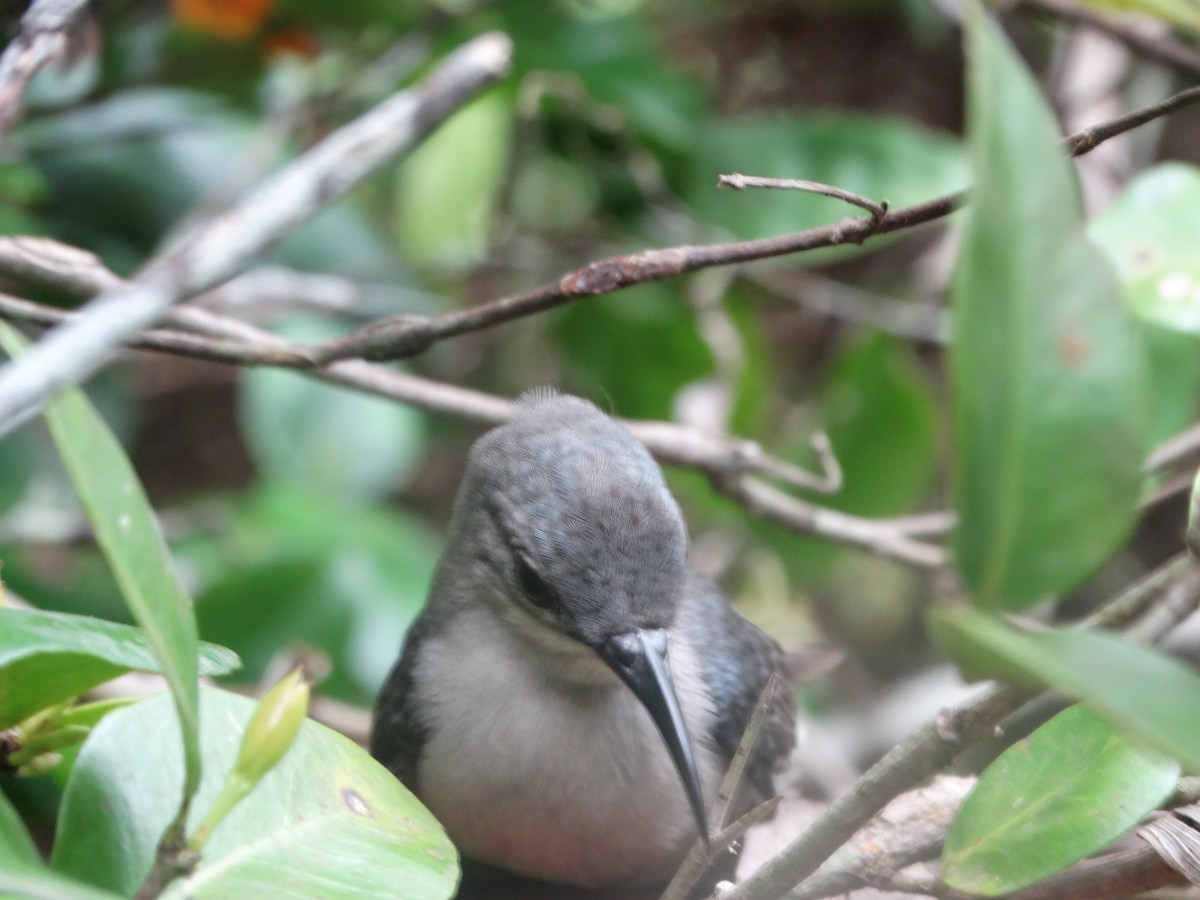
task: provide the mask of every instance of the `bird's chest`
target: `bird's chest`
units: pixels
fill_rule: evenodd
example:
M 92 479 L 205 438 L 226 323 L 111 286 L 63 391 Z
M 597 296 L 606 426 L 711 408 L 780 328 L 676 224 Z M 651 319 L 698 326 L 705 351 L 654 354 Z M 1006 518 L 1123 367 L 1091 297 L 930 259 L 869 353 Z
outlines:
M 557 682 L 523 656 L 519 644 L 475 641 L 464 658 L 461 630 L 423 657 L 418 680 L 431 728 L 418 765 L 418 792 L 465 855 L 533 877 L 588 886 L 655 883 L 669 877 L 696 835 L 683 787 L 651 718 L 628 690 L 613 677 L 610 684 L 584 685 Z M 706 797 L 713 797 L 721 765 L 704 740 L 711 717 L 706 693 L 691 671 L 692 660 L 672 657 L 680 702 L 691 733 Z

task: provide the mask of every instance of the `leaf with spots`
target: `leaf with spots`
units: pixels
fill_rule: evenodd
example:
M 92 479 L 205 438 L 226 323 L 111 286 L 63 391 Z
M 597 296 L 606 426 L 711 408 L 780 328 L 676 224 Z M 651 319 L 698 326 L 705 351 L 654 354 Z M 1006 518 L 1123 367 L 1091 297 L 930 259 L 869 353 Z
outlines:
M 1181 163 L 1163 163 L 1141 173 L 1130 182 L 1116 202 L 1102 215 L 1091 223 L 1089 234 L 1106 252 L 1116 268 L 1130 308 L 1136 315 L 1160 325 L 1189 334 L 1200 334 L 1200 258 L 1195 251 L 1200 239 L 1200 218 L 1195 214 L 1200 202 L 1200 169 Z
M 1134 826 L 1174 791 L 1181 767 L 1175 759 L 1147 749 L 1086 708 L 1077 705 L 1062 712 L 1025 739 L 1009 748 L 983 772 L 975 788 L 965 801 L 948 831 L 942 857 L 942 878 L 948 886 L 973 894 L 994 895 L 1014 891 L 1036 882 L 1107 846 Z
M 1080 582 L 1123 541 L 1134 522 L 1146 428 L 1144 361 L 1135 328 L 1122 303 L 1117 279 L 1102 253 L 1085 237 L 1075 175 L 1060 149 L 1056 124 L 1028 71 L 976 4 L 968 15 L 969 144 L 976 177 L 954 283 L 953 387 L 958 527 L 955 537 L 956 558 L 966 583 L 982 606 L 1015 609 Z
M 406 900 L 439 900 L 453 896 L 458 876 L 456 853 L 439 824 L 399 782 L 352 741 L 308 719 L 286 756 L 212 833 L 196 871 L 169 886 L 161 896 L 172 900 L 264 896 L 285 900 L 320 896 L 329 900 L 396 896 L 400 886 Z M 136 890 L 152 863 L 157 838 L 176 811 L 170 798 L 179 794 L 182 773 L 180 745 L 171 729 L 172 711 L 163 696 L 106 715 L 81 750 L 65 794 L 52 866 L 60 872 L 127 896 Z M 190 832 L 215 799 L 236 758 L 243 729 L 256 706 L 251 700 L 212 688 L 202 692 L 204 778 L 192 809 Z

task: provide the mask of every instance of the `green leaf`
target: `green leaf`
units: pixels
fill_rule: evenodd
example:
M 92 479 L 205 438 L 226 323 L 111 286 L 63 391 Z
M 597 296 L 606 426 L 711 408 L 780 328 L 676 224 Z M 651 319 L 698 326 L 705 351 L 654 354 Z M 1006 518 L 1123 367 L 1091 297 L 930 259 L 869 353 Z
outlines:
M 440 826 L 400 783 L 353 742 L 308 719 L 285 759 L 263 779 L 256 790 L 213 832 L 196 873 L 170 886 L 163 898 L 217 898 L 261 896 L 265 884 L 273 898 L 308 898 L 319 883 L 321 896 L 329 899 L 393 896 L 400 884 L 406 900 L 430 900 L 452 896 L 457 880 L 456 853 Z M 58 838 L 51 863 L 55 869 L 118 892 L 132 892 L 149 869 L 159 834 L 175 812 L 168 798 L 179 791 L 179 744 L 167 738 L 172 712 L 162 698 L 153 698 L 105 717 L 82 748 L 64 798 Z M 192 810 L 193 827 L 214 800 L 234 762 L 242 732 L 255 706 L 250 700 L 216 690 L 202 691 L 204 779 Z
M 934 470 L 937 430 L 937 407 L 932 388 L 920 370 L 910 345 L 873 332 L 849 344 L 835 365 L 822 396 L 825 426 L 844 473 L 844 487 L 826 501 L 833 507 L 866 516 L 891 516 L 911 507 L 929 485 Z
M 3 792 L 0 792 L 0 897 L 19 897 L 28 900 L 115 900 L 119 896 L 83 884 L 47 869 L 17 812 Z
M 24 869 L 40 869 L 43 864 L 36 848 L 18 813 L 4 793 L 0 791 L 0 873 L 11 870 Z M 0 890 L 4 886 L 0 883 Z
M 995 677 L 1032 688 L 1049 688 L 1077 700 L 1150 745 L 1181 760 L 1190 771 L 1200 772 L 1200 676 L 1188 667 L 1144 645 L 1136 644 L 1109 632 L 1018 627 L 988 613 L 962 606 L 934 608 L 928 622 L 936 640 L 961 664 L 970 677 Z
M 570 304 L 555 316 L 553 328 L 575 388 L 585 395 L 606 397 L 622 415 L 633 418 L 670 418 L 672 401 L 680 389 L 713 371 L 713 354 L 700 335 L 696 318 L 688 309 L 675 285 L 647 284 L 625 290 L 599 304 Z M 621 354 L 612 353 L 614 343 L 622 347 Z
M 334 668 L 321 691 L 349 702 L 369 704 L 396 659 L 404 631 L 422 608 L 440 545 L 428 528 L 397 510 L 359 509 L 349 516 L 337 502 L 291 485 L 272 485 L 250 495 L 230 525 L 208 548 L 181 548 L 182 561 L 202 550 L 218 557 L 209 583 L 197 596 L 197 614 L 203 633 L 233 648 L 244 658 L 247 678 L 260 678 L 281 647 L 296 641 L 305 641 L 326 651 Z
M 614 119 L 626 130 L 654 145 L 684 154 L 696 146 L 696 120 L 702 107 L 702 90 L 697 79 L 671 65 L 672 54 L 657 44 L 658 29 L 647 27 L 644 15 L 628 14 L 630 7 L 604 10 L 600 4 L 546 3 L 541 0 L 507 0 L 493 11 L 502 18 L 502 29 L 512 37 L 515 49 L 513 72 L 524 84 L 551 84 L 548 93 L 564 95 L 576 114 L 589 117 L 599 129 L 611 133 Z
M 492 231 L 492 219 L 502 180 L 507 172 L 512 112 L 510 98 L 502 91 L 490 91 L 459 110 L 401 164 L 397 211 L 402 245 L 409 260 L 417 264 L 459 268 L 478 262 L 485 256 Z
M 66 390 L 46 407 L 45 419 L 99 543 L 121 588 L 125 600 L 159 660 L 176 705 L 185 748 L 185 793 L 191 795 L 200 779 L 198 704 L 197 686 L 199 642 L 192 607 L 174 569 L 169 552 L 151 508 L 125 452 L 79 389 Z M 24 341 L 7 326 L 0 326 L 0 340 L 11 356 L 23 349 Z
M 245 436 L 259 466 L 270 479 L 301 485 L 349 503 L 381 499 L 393 491 L 416 465 L 423 445 L 423 419 L 418 411 L 395 402 L 334 386 L 284 369 L 256 368 L 243 373 L 240 383 L 240 419 Z M 281 330 L 294 340 L 318 341 L 338 334 L 327 321 L 298 317 Z
M 878 201 L 886 200 L 896 207 L 965 187 L 967 174 L 961 145 L 955 138 L 875 115 L 852 115 L 806 110 L 802 113 L 741 116 L 710 121 L 696 143 L 685 195 L 696 211 L 713 225 L 742 239 L 780 234 L 836 222 L 863 212 L 838 200 L 793 191 L 717 189 L 717 175 L 738 172 L 771 177 L 805 179 L 836 185 Z M 825 261 L 843 250 L 804 254 L 789 264 Z
M 1200 262 L 1194 250 L 1200 241 L 1200 225 L 1194 212 L 1200 204 L 1200 169 L 1181 163 L 1164 163 L 1141 172 L 1129 182 L 1116 202 L 1090 224 L 1089 232 L 1115 265 L 1131 309 L 1139 316 L 1168 328 L 1192 334 L 1200 334 Z
M 161 672 L 161 666 L 141 629 L 89 617 L 66 613 L 0 608 L 0 729 L 10 727 L 43 708 L 65 701 L 100 683 L 130 671 Z M 225 648 L 210 644 L 201 644 L 199 673 L 206 676 L 224 675 L 237 669 L 240 664 L 236 654 Z
M 9 898 L 17 897 L 23 900 L 124 900 L 121 895 L 94 888 L 48 870 L 7 870 L 0 867 L 0 897 Z
M 1143 328 L 1148 364 L 1150 395 L 1147 409 L 1150 426 L 1148 433 L 1152 445 L 1166 440 L 1188 427 L 1200 417 L 1200 338 L 1148 323 Z
M 1128 831 L 1172 793 L 1179 777 L 1179 763 L 1172 758 L 1147 750 L 1083 707 L 1076 706 L 1063 711 L 1028 737 L 1009 748 L 983 772 L 948 831 L 942 857 L 942 880 L 962 892 L 992 896 L 1030 885 L 1103 848 Z
M 1136 334 L 1124 310 L 1116 280 L 1101 253 L 1084 238 L 1074 175 L 1058 144 L 1056 125 L 1027 70 L 976 5 L 970 5 L 968 36 L 969 78 L 969 139 L 976 176 L 955 280 L 953 373 L 958 527 L 954 535 L 957 560 L 966 583 L 983 606 L 1019 608 L 1050 592 L 1067 589 L 1091 572 L 1126 536 L 1135 518 L 1144 438 L 1143 362 Z

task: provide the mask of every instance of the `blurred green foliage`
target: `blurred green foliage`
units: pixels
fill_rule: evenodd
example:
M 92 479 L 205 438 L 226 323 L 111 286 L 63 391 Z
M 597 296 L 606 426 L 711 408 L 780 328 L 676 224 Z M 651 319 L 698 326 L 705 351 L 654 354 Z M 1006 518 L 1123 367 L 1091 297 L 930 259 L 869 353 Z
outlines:
M 605 255 L 687 240 L 771 234 L 836 220 L 850 210 L 828 199 L 793 194 L 716 191 L 715 174 L 728 170 L 823 179 L 899 203 L 958 187 L 964 183 L 963 156 L 944 115 L 930 128 L 905 109 L 882 115 L 794 104 L 768 109 L 728 109 L 723 96 L 735 79 L 753 108 L 777 80 L 751 52 L 745 60 L 723 60 L 718 35 L 741 33 L 747 41 L 780 9 L 738 14 L 708 2 L 435 4 L 318 3 L 228 4 L 219 23 L 205 2 L 178 2 L 173 11 L 116 6 L 102 19 L 102 52 L 69 72 L 47 72 L 34 87 L 35 109 L 12 131 L 10 158 L 0 170 L 0 219 L 9 231 L 44 233 L 97 252 L 116 272 L 130 273 L 192 217 L 214 210 L 331 129 L 421 75 L 438 54 L 485 28 L 504 28 L 515 40 L 514 76 L 459 113 L 408 161 L 379 175 L 281 243 L 262 262 L 355 279 L 367 300 L 344 314 L 268 320 L 284 334 L 316 340 L 382 314 L 452 308 L 537 284 Z M 207 420 L 189 405 L 201 376 L 180 364 L 134 361 L 112 404 L 136 459 L 140 442 L 189 420 L 191 440 L 166 474 L 142 473 L 163 489 L 168 530 L 197 605 L 203 635 L 239 651 L 253 680 L 293 641 L 328 653 L 333 672 L 322 689 L 346 700 L 368 704 L 424 595 L 465 447 L 477 430 L 276 371 L 234 372 L 218 402 L 237 411 Z M 930 392 L 936 380 L 903 344 L 852 330 L 820 338 L 811 357 L 788 350 L 763 314 L 763 290 L 735 285 L 713 302 L 680 279 L 574 305 L 457 345 L 447 343 L 413 363 L 415 372 L 510 396 L 544 381 L 583 393 L 623 416 L 670 419 L 692 387 L 708 385 L 705 418 L 728 408 L 725 426 L 805 463 L 810 429 L 828 427 L 851 478 L 833 505 L 867 515 L 899 513 L 919 505 L 932 484 L 939 422 Z M 88 544 L 61 543 L 81 525 L 61 481 L 33 427 L 2 443 L 0 540 L 6 580 L 35 605 L 125 618 L 118 594 Z M 696 533 L 729 528 L 769 544 L 795 583 L 782 587 L 794 602 L 837 548 L 798 551 L 796 537 L 735 514 L 700 481 L 681 479 Z M 891 21 L 927 42 L 929 13 L 917 4 L 873 3 L 839 13 L 869 24 Z M 953 60 L 954 34 L 944 29 L 925 49 Z M 730 572 L 729 587 L 762 583 L 749 563 Z M 790 323 L 816 337 L 821 320 L 799 315 Z M 792 603 L 795 632 L 809 631 L 803 606 Z
M 104 6 L 97 52 L 38 77 L 0 163 L 0 234 L 44 234 L 95 252 L 117 273 L 131 273 L 183 230 L 384 97 L 418 80 L 441 55 L 474 34 L 499 27 L 515 39 L 513 75 L 457 114 L 409 159 L 380 173 L 263 255 L 261 264 L 344 277 L 354 304 L 256 303 L 233 311 L 295 339 L 320 340 L 384 315 L 449 311 L 521 291 L 608 256 L 668 245 L 768 236 L 834 222 L 860 212 L 838 201 L 806 194 L 717 190 L 717 174 L 734 172 L 825 181 L 899 207 L 967 186 L 969 157 L 962 139 L 962 62 L 958 29 L 928 0 L 744 4 L 694 0 L 465 0 L 230 3 L 220 24 L 204 0 Z M 1010 102 L 973 100 L 1002 135 L 975 137 L 990 218 L 968 234 L 968 266 L 958 298 L 959 369 L 948 367 L 942 329 L 915 338 L 864 322 L 841 297 L 881 309 L 943 312 L 948 253 L 936 234 L 924 232 L 637 287 L 441 344 L 408 364 L 413 374 L 507 397 L 548 381 L 628 418 L 679 419 L 748 438 L 794 464 L 815 465 L 808 438 L 826 430 L 846 476 L 842 491 L 814 502 L 869 518 L 958 506 L 972 525 L 957 544 L 969 581 L 994 606 L 1013 606 L 1080 583 L 1128 531 L 1140 448 L 1126 441 L 1110 474 L 1111 411 L 1149 419 L 1144 437 L 1159 441 L 1196 420 L 1199 381 L 1196 158 L 1142 171 L 1089 230 L 1114 267 L 1068 265 L 1043 304 L 1046 277 L 1081 246 L 1071 176 L 1059 159 L 1031 84 L 1017 95 L 1001 80 Z M 466 451 L 480 429 L 272 369 L 241 371 L 134 354 L 88 390 L 136 462 L 195 607 L 201 637 L 237 651 L 245 665 L 232 682 L 249 687 L 298 645 L 326 655 L 330 672 L 319 693 L 368 706 L 427 590 Z M 782 636 L 813 637 L 819 617 L 858 650 L 864 665 L 894 671 L 919 666 L 926 649 L 913 630 L 926 589 L 896 565 L 754 520 L 692 471 L 668 474 L 685 507 L 699 563 Z M 0 574 L 14 591 L 38 607 L 128 621 L 126 606 L 39 423 L 0 441 Z M 1069 328 L 1053 353 L 1040 343 L 1067 311 L 1118 292 L 1144 327 L 1135 335 L 1116 305 L 1102 312 L 1112 331 L 1081 349 Z M 1117 376 L 1065 404 L 1088 421 L 1071 433 L 1052 406 L 1075 355 L 1097 349 Z M 1009 468 L 1011 444 L 989 436 L 997 421 L 1011 433 L 1056 436 L 1024 471 Z M 1098 475 L 1074 493 L 1055 490 L 1082 469 L 1071 450 L 1084 445 Z M 1100 514 L 1047 514 L 1079 493 L 1105 497 Z M 1016 195 L 1011 174 L 1051 171 L 1048 190 Z M 1150 388 L 1133 404 L 1136 360 L 1145 344 Z M 1029 374 L 1020 403 L 1011 402 L 1005 379 Z M 1008 291 L 1015 258 L 1024 290 Z M 950 400 L 974 407 L 955 421 Z M 1013 319 L 988 318 L 1007 302 Z M 116 757 L 128 746 L 109 734 Z

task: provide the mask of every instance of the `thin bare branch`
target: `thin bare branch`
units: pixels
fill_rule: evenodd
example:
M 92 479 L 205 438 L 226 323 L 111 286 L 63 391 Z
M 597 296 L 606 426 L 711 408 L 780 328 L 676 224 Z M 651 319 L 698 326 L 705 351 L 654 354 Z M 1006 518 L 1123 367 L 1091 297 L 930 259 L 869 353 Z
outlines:
M 783 896 L 814 873 L 830 856 L 896 796 L 913 788 L 947 766 L 966 746 L 990 737 L 999 723 L 1033 696 L 1033 692 L 992 683 L 974 699 L 950 708 L 896 746 L 858 780 L 852 788 L 836 799 L 817 821 L 731 893 L 732 900 L 770 900 Z M 1193 562 L 1185 566 L 1174 560 L 1161 567 L 1163 578 L 1145 579 L 1109 601 L 1091 623 L 1102 628 L 1140 627 L 1155 610 L 1145 608 L 1146 592 L 1171 606 L 1179 605 L 1184 594 L 1193 605 L 1200 577 L 1200 569 Z M 1161 637 L 1163 632 L 1157 629 L 1152 637 Z M 1131 601 L 1130 592 L 1139 595 Z
M 793 530 L 831 539 L 836 533 L 838 542 L 861 549 L 873 554 L 923 568 L 940 568 L 948 562 L 947 551 L 939 546 L 922 542 L 887 520 L 882 528 L 875 520 L 866 520 L 835 510 L 808 503 L 756 478 L 741 475 L 734 478 L 718 477 L 713 481 L 717 489 L 740 504 L 752 514 Z
M 28 83 L 39 70 L 67 54 L 73 33 L 89 4 L 87 0 L 35 0 L 22 17 L 18 34 L 8 45 L 0 58 L 0 139 L 21 112 L 21 100 Z
M 856 193 L 835 186 L 813 181 L 788 178 L 775 178 L 732 173 L 718 175 L 717 187 L 726 187 L 736 190 L 751 188 L 794 190 L 822 195 L 840 200 L 868 211 L 877 223 L 886 215 L 889 205 L 886 200 L 877 202 Z
M 1100 144 L 1116 136 L 1171 113 L 1200 99 L 1200 86 L 1195 86 L 1177 93 L 1159 103 L 1133 111 L 1126 115 L 1106 123 L 1088 128 L 1066 138 L 1064 142 L 1072 156 L 1078 156 L 1089 152 Z
M 38 407 L 61 388 L 78 382 L 100 366 L 125 339 L 157 321 L 178 301 L 215 285 L 236 273 L 253 255 L 353 187 L 379 166 L 416 146 L 439 122 L 508 70 L 512 42 L 502 34 L 492 33 L 477 38 L 450 54 L 420 86 L 396 94 L 341 129 L 259 185 L 231 208 L 200 226 L 150 263 L 128 284 L 103 293 L 85 307 L 82 318 L 53 331 L 26 354 L 0 371 L 0 434 L 22 413 Z
M 1004 895 L 1004 900 L 1118 900 L 1184 881 L 1181 875 L 1167 865 L 1151 846 L 1119 851 L 1083 861 L 1032 886 Z M 960 893 L 944 888 L 936 894 L 942 900 L 983 900 L 979 896 Z
M 1018 0 L 1014 5 L 1091 27 L 1124 44 L 1144 57 L 1156 60 L 1187 74 L 1200 76 L 1200 54 L 1185 43 L 1169 36 L 1148 34 L 1138 28 L 1126 17 L 1102 14 L 1068 0 Z
M 664 422 L 626 421 L 626 425 L 661 462 L 692 468 L 707 474 L 719 489 L 757 515 L 790 529 L 863 549 L 878 555 L 923 568 L 944 565 L 946 552 L 938 546 L 917 541 L 904 532 L 909 519 L 881 520 L 884 524 L 808 503 L 749 476 L 757 475 L 799 488 L 831 487 L 841 476 L 832 451 L 819 435 L 814 439 L 826 471 L 817 476 L 766 453 L 757 442 L 703 432 L 686 426 Z M 130 346 L 238 365 L 244 355 L 276 365 L 295 365 L 292 342 L 242 322 L 202 309 L 186 306 L 173 309 L 168 319 L 174 324 L 187 326 L 191 331 L 155 329 L 140 333 Z M 490 425 L 504 422 L 512 413 L 511 401 L 399 372 L 357 360 L 345 360 L 305 374 L 438 413 L 449 414 Z M 0 316 L 45 325 L 68 320 L 71 313 L 0 293 Z M 917 516 L 910 520 L 917 531 L 928 532 L 932 524 L 944 525 L 944 515 L 933 522 Z M 0 271 L 4 271 L 8 245 L 0 238 Z
M 757 743 L 762 727 L 770 710 L 774 693 L 781 688 L 779 676 L 772 674 L 762 692 L 723 779 L 710 811 L 710 819 L 719 826 L 723 825 L 733 798 L 741 784 L 746 764 Z M 685 900 L 705 872 L 744 832 L 744 828 L 727 842 L 722 840 L 728 830 L 724 830 L 713 840 L 697 839 L 659 900 Z M 766 815 L 765 810 L 753 821 L 758 821 Z
M 899 209 L 887 211 L 879 220 L 872 215 L 774 237 L 704 245 L 685 245 L 644 251 L 597 261 L 540 287 L 471 308 L 437 316 L 402 316 L 375 321 L 348 335 L 307 349 L 315 365 L 352 357 L 374 360 L 402 359 L 418 354 L 439 340 L 483 329 L 591 296 L 610 293 L 634 285 L 667 279 L 707 268 L 737 264 L 849 243 L 861 244 L 873 236 L 905 230 L 946 217 L 966 203 L 966 192 L 958 192 Z M 1069 136 L 1064 142 L 1071 157 L 1084 155 L 1104 141 L 1200 99 L 1200 88 L 1186 90 L 1150 107 Z

